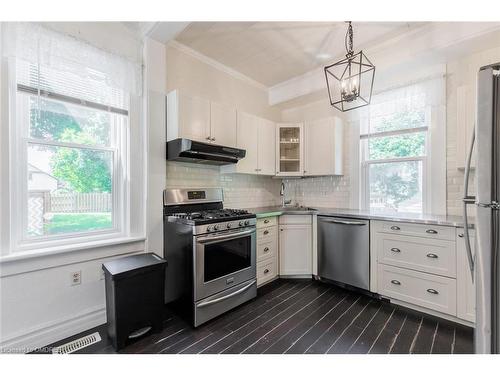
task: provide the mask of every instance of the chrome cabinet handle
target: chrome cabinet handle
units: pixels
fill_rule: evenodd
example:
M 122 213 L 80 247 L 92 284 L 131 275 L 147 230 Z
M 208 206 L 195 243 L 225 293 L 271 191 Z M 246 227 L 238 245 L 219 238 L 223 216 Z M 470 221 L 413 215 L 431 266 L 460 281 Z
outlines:
M 426 233 L 433 234 L 438 234 L 438 233 L 437 231 L 432 229 L 428 229 L 427 231 L 426 229 Z
M 402 251 L 400 249 L 396 248 L 391 248 L 390 250 L 392 251 L 390 252 L 399 253 Z
M 427 289 L 427 292 L 431 294 L 437 295 L 440 293 L 434 289 Z
M 270 272 L 269 269 L 265 269 L 264 272 L 264 274 L 266 274 Z
M 270 222 L 268 219 L 265 219 L 264 222 L 266 224 Z
M 264 252 L 268 252 L 269 250 L 268 246 L 267 248 L 266 246 L 263 250 Z
M 393 230 L 400 230 L 400 227 L 398 226 L 391 226 L 390 229 Z
M 461 232 L 458 236 L 458 237 L 463 238 L 464 236 L 463 232 L 462 234 Z
M 391 283 L 395 285 L 401 285 L 401 282 L 397 280 L 391 280 Z
M 428 254 L 427 255 L 428 258 L 437 259 L 438 257 L 439 256 L 433 253 L 430 253 Z
M 262 233 L 265 235 L 269 234 L 269 232 L 270 231 L 266 230 Z

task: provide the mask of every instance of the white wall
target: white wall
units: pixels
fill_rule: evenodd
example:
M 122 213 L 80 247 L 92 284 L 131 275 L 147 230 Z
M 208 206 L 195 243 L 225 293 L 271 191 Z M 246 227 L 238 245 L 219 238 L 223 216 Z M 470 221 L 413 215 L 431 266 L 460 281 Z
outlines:
M 145 243 L 142 239 L 133 242 L 104 246 L 92 247 L 68 253 L 64 252 L 48 256 L 19 259 L 0 259 L 0 347 L 17 348 L 22 351 L 38 346 L 49 344 L 105 322 L 104 282 L 101 277 L 101 264 L 116 257 L 144 251 Z M 53 28 L 81 38 L 106 50 L 123 54 L 128 57 L 141 59 L 141 43 L 119 23 L 62 23 L 48 25 Z M 2 170 L 0 174 L 2 179 L 2 209 L 9 198 L 5 189 L 8 174 L 8 164 L 2 159 Z M 2 121 L 1 131 L 2 151 L 6 151 L 7 127 L 7 121 Z M 71 286 L 71 274 L 75 271 L 81 271 L 81 285 Z M 135 215 L 141 217 L 144 211 L 143 203 L 130 208 Z M 139 135 L 141 131 L 132 132 L 133 142 L 144 142 Z M 134 162 L 142 162 L 142 155 L 134 155 Z M 2 246 L 8 246 L 2 235 Z M 142 167 L 137 176 L 145 172 Z M 6 103 L 2 100 L 2 111 Z M 136 191 L 132 187 L 131 194 Z M 133 230 L 141 231 L 141 227 Z
M 175 89 L 183 90 L 191 95 L 205 98 L 217 102 L 233 106 L 240 110 L 265 118 L 276 121 L 281 120 L 281 114 L 279 108 L 273 108 L 268 105 L 267 91 L 250 81 L 230 72 L 219 65 L 202 56 L 201 57 L 189 50 L 174 43 L 167 46 L 167 68 L 166 79 L 168 92 Z M 260 207 L 278 204 L 280 200 L 279 195 L 280 181 L 269 177 L 237 174 L 220 174 L 219 167 L 173 162 L 167 162 L 167 170 L 166 187 L 224 187 L 225 207 L 240 208 Z
M 163 257 L 163 191 L 165 187 L 166 169 L 165 161 L 166 149 L 166 114 L 165 110 L 166 82 L 166 50 L 165 45 L 150 39 L 146 39 L 144 51 L 145 60 L 144 85 L 145 94 L 144 103 L 145 120 L 148 125 L 147 147 L 148 153 L 148 176 L 147 199 L 147 249 Z

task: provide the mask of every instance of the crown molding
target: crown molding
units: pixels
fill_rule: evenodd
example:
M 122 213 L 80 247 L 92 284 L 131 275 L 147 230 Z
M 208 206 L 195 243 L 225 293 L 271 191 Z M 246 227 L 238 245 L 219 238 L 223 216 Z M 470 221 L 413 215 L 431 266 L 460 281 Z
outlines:
M 172 47 L 218 70 L 231 76 L 236 79 L 240 80 L 257 88 L 264 91 L 268 92 L 268 87 L 261 83 L 211 58 L 175 40 L 171 40 L 171 41 L 167 43 L 167 47 Z

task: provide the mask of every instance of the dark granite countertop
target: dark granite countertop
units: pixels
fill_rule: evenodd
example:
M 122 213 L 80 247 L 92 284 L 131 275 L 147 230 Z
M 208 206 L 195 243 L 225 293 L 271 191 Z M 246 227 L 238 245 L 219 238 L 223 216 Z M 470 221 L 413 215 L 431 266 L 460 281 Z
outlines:
M 300 207 L 288 206 L 286 207 L 276 206 L 267 207 L 249 208 L 247 210 L 256 214 L 258 218 L 274 216 L 278 216 L 286 214 L 299 215 L 307 214 L 311 215 L 330 215 L 334 216 L 366 219 L 391 221 L 450 226 L 459 227 L 463 227 L 463 220 L 462 216 L 444 215 L 418 214 L 408 213 L 383 213 L 364 210 L 337 208 L 321 207 Z M 473 226 L 472 221 L 469 225 Z

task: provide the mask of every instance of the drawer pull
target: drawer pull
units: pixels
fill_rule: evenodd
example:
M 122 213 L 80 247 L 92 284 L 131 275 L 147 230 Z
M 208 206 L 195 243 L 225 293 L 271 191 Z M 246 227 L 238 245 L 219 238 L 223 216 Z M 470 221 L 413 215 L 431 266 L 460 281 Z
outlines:
M 439 294 L 439 292 L 434 289 L 427 289 L 427 292 L 435 295 Z
M 270 272 L 269 269 L 265 269 L 264 272 L 264 274 L 266 274 Z
M 267 247 L 266 246 L 263 250 L 265 253 L 269 251 L 269 248 Z
M 396 225 L 392 226 L 389 228 L 392 230 L 400 230 L 400 227 L 398 226 L 394 226 Z
M 437 231 L 432 229 L 428 229 L 427 231 L 426 229 L 426 233 L 433 234 L 438 234 L 438 233 Z
M 268 219 L 265 219 L 264 222 L 266 224 L 270 222 Z
M 395 285 L 401 285 L 401 282 L 397 280 L 391 280 L 391 283 Z
M 399 253 L 402 251 L 398 248 L 391 248 L 390 250 L 392 251 L 390 252 Z
M 436 259 L 438 258 L 438 255 L 431 253 L 427 254 L 428 259 L 429 258 Z
M 267 230 L 266 229 L 263 233 L 263 235 L 265 235 L 269 234 L 269 231 Z
M 458 236 L 458 237 L 463 238 L 464 236 L 463 232 L 462 234 L 461 232 Z

